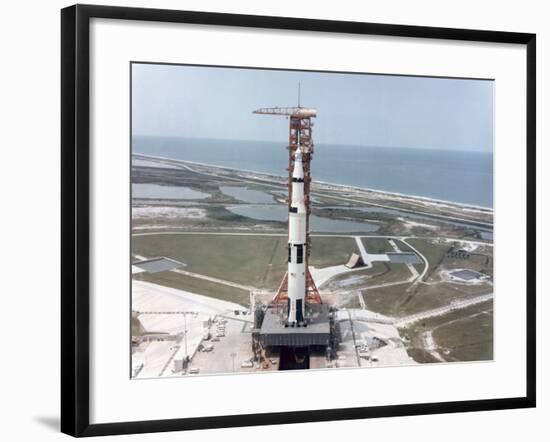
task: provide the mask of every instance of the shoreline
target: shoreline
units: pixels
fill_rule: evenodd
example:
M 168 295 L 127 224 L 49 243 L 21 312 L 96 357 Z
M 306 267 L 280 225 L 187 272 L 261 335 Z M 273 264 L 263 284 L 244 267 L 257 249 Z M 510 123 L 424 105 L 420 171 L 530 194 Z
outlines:
M 495 212 L 493 208 L 466 203 L 457 202 L 417 195 L 413 195 L 370 188 L 344 184 L 334 183 L 318 180 L 312 180 L 313 183 L 329 186 L 341 187 L 380 194 L 398 198 L 406 198 L 414 200 L 420 200 L 429 204 L 436 204 L 442 206 L 454 206 L 460 208 L 471 209 L 491 213 Z M 144 154 L 138 153 L 132 153 L 132 157 L 141 157 L 145 159 L 161 160 L 179 163 L 187 163 L 200 166 L 217 168 L 232 171 L 248 173 L 281 179 L 285 179 L 287 176 L 273 174 L 245 169 L 232 168 L 230 167 L 198 162 Z

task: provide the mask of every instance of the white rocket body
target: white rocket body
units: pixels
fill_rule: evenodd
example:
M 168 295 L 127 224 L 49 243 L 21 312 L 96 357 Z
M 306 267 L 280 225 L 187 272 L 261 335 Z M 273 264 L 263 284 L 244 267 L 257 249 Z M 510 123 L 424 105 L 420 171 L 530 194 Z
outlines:
M 299 325 L 304 322 L 305 301 L 306 291 L 306 269 L 305 265 L 306 257 L 306 222 L 307 216 L 304 198 L 304 174 L 302 158 L 302 152 L 299 147 L 295 153 L 294 167 L 292 175 L 292 197 L 289 212 L 288 267 L 288 314 L 287 323 L 290 325 Z

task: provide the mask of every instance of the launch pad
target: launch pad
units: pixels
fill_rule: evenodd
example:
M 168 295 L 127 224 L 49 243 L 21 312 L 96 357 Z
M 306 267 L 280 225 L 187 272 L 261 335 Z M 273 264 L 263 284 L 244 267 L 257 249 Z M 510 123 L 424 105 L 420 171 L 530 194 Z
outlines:
M 293 346 L 297 347 L 318 346 L 327 347 L 330 343 L 331 330 L 330 321 L 331 323 L 329 306 L 325 304 L 310 304 L 307 308 L 306 316 L 308 320 L 307 326 L 295 327 L 286 326 L 284 319 L 286 316 L 285 312 L 280 310 L 277 306 L 268 308 L 265 312 L 264 317 L 259 334 L 260 343 L 265 347 L 278 346 Z

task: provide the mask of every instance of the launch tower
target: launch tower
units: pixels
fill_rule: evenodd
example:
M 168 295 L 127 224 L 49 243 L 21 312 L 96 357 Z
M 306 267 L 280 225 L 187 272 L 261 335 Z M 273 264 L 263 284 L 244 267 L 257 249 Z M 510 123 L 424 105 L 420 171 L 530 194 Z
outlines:
M 263 108 L 253 111 L 257 114 L 286 116 L 289 120 L 288 165 L 288 196 L 289 230 L 288 253 L 288 269 L 272 302 L 275 305 L 286 305 L 287 325 L 294 326 L 308 325 L 305 319 L 305 310 L 306 304 L 322 304 L 321 298 L 309 270 L 308 263 L 311 250 L 311 243 L 309 229 L 311 172 L 310 165 L 314 150 L 312 134 L 313 123 L 312 118 L 316 117 L 316 110 L 300 106 L 294 107 L 283 107 Z
M 312 135 L 313 121 L 317 114 L 316 110 L 300 106 L 298 99 L 298 107 L 278 107 L 257 109 L 254 113 L 259 114 L 285 116 L 289 121 L 288 166 L 288 269 L 284 276 L 276 294 L 266 308 L 260 306 L 255 312 L 255 325 L 252 335 L 252 344 L 254 352 L 268 366 L 266 355 L 274 355 L 279 357 L 279 370 L 300 369 L 310 368 L 310 359 L 312 355 L 324 359 L 325 355 L 332 354 L 330 349 L 334 344 L 334 318 L 328 305 L 323 304 L 318 290 L 310 273 L 308 263 L 311 252 L 311 243 L 309 230 L 311 171 L 310 166 L 313 155 L 314 147 Z

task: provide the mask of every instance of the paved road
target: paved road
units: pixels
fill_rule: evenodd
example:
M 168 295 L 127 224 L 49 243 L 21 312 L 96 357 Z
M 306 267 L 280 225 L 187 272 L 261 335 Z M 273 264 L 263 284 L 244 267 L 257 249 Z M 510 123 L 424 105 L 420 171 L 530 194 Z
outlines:
M 360 290 L 359 292 L 358 290 L 357 295 L 358 299 L 361 309 L 366 310 L 367 308 L 365 303 L 364 298 Z
M 170 271 L 177 273 L 196 278 L 205 280 L 216 283 L 225 285 L 244 290 L 248 291 L 257 290 L 257 288 L 240 284 L 225 280 L 204 275 L 179 269 L 174 269 Z
M 437 349 L 438 348 L 433 338 L 432 334 L 433 330 L 429 330 L 421 334 L 421 338 L 424 344 L 424 349 L 437 360 L 441 362 L 447 362 L 441 355 Z
M 438 237 L 416 236 L 406 235 L 402 236 L 386 235 L 364 235 L 342 234 L 317 234 L 313 233 L 311 237 L 353 238 L 357 237 L 364 238 L 374 238 L 395 239 L 405 241 L 409 239 L 413 239 L 432 240 L 436 239 L 448 241 L 455 241 L 475 245 L 492 247 L 494 243 L 470 240 L 448 237 Z M 246 232 L 223 232 L 177 231 L 158 231 L 154 232 L 148 232 L 132 233 L 132 236 L 166 235 L 201 235 L 224 236 L 271 236 L 286 237 L 289 233 L 268 233 Z M 413 246 L 407 243 L 412 249 L 416 251 Z
M 429 268 L 429 263 L 426 257 L 417 249 L 408 242 L 406 241 L 409 239 L 413 239 L 416 237 L 404 237 L 400 239 L 402 240 L 401 241 L 413 250 L 423 261 L 425 265 L 423 270 L 422 272 L 417 278 L 414 285 L 415 285 L 419 282 L 422 282 Z M 412 286 L 407 289 L 410 290 Z
M 361 290 L 368 290 L 414 282 L 415 284 L 422 281 L 428 270 L 429 266 L 427 258 L 406 240 L 413 239 L 434 239 L 424 237 L 408 236 L 366 235 L 338 235 L 322 234 L 312 236 L 335 237 L 351 237 L 355 239 L 361 253 L 367 253 L 360 238 L 378 238 L 397 239 L 402 241 L 421 257 L 425 264 L 424 269 L 420 275 L 412 273 L 411 277 L 406 280 L 365 287 Z M 493 293 L 491 293 L 443 307 L 426 311 L 405 317 L 396 319 L 395 324 L 398 327 L 402 327 L 426 318 L 442 315 L 451 311 L 484 302 L 493 298 Z M 136 236 L 159 235 L 179 234 L 186 235 L 212 235 L 259 236 L 286 236 L 286 234 L 249 233 L 233 232 L 229 233 L 215 232 L 151 232 L 145 233 L 132 234 Z M 229 281 L 228 281 L 178 269 L 172 271 L 179 273 L 213 282 L 222 284 L 249 291 L 254 291 L 258 289 Z M 493 245 L 486 243 L 477 241 L 461 240 L 462 242 L 480 245 Z M 456 240 L 453 238 L 439 238 L 445 239 Z
M 412 276 L 408 278 L 408 279 L 400 281 L 384 283 L 383 284 L 364 286 L 366 287 L 360 287 L 360 290 L 370 290 L 387 287 L 393 286 L 400 285 L 413 282 L 415 278 L 416 277 Z
M 314 234 L 313 237 L 330 237 L 343 238 L 345 237 L 354 238 L 361 254 L 362 258 L 365 263 L 370 263 L 374 261 L 388 261 L 387 255 L 376 255 L 368 254 L 360 238 L 382 238 L 392 240 L 396 239 L 402 241 L 408 246 L 422 259 L 425 264 L 423 271 L 419 276 L 415 269 L 411 270 L 412 276 L 405 280 L 366 287 L 367 290 L 413 282 L 413 280 L 415 284 L 422 281 L 428 270 L 429 266 L 427 258 L 406 240 L 413 239 L 434 239 L 425 237 L 409 236 L 367 235 L 361 235 L 323 234 Z M 133 236 L 172 235 L 201 235 L 224 236 L 287 236 L 287 233 L 265 233 L 243 232 L 230 232 L 226 233 L 220 232 L 186 232 L 170 231 L 168 232 L 154 232 L 134 233 Z M 201 278 L 228 285 L 245 290 L 257 290 L 256 288 L 202 275 L 184 271 L 177 269 L 177 272 Z M 462 240 L 462 242 L 474 244 L 487 244 L 476 241 Z M 451 238 L 438 238 L 445 239 L 456 240 Z
M 368 268 L 372 267 L 372 262 L 386 262 L 390 261 L 390 260 L 387 254 L 371 254 L 367 252 L 362 241 L 360 236 L 355 236 L 354 238 L 362 258 L 363 262 Z
M 406 263 L 406 265 L 409 270 L 414 278 L 420 277 L 416 269 L 412 264 L 408 263 Z M 397 245 L 393 239 L 389 239 L 388 241 L 396 253 L 402 253 L 402 252 Z
M 455 310 L 461 309 L 493 299 L 494 294 L 490 293 L 458 302 L 454 302 L 446 306 L 429 310 L 404 317 L 395 320 L 394 325 L 397 327 L 403 327 L 411 324 L 431 317 L 440 316 Z

